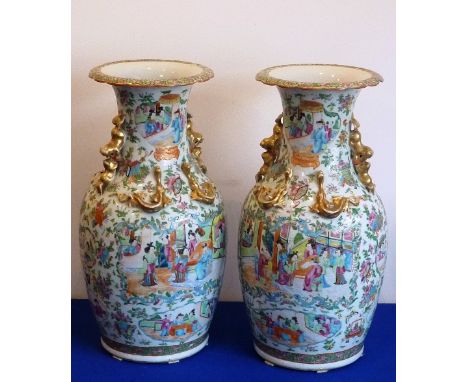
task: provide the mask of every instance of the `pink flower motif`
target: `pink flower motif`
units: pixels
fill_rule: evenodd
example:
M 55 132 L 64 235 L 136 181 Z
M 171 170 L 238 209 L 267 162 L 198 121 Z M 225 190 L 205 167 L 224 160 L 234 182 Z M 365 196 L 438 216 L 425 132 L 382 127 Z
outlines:
M 175 176 L 173 176 L 169 177 L 166 183 L 167 187 L 172 193 L 176 194 L 175 183 L 181 178 L 177 175 Z
M 370 263 L 367 259 L 363 264 L 361 268 L 361 272 L 360 273 L 361 277 L 361 281 L 362 281 L 367 278 L 370 274 Z
M 183 210 L 187 209 L 188 205 L 187 202 L 181 202 L 177 204 L 177 208 L 181 210 Z

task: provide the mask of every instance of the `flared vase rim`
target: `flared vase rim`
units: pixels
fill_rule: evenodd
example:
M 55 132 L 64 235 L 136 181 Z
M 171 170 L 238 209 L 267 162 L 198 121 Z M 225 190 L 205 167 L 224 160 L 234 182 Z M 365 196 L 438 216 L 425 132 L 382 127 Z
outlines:
M 168 59 L 131 59 L 108 62 L 101 65 L 97 66 L 90 70 L 89 77 L 97 82 L 106 83 L 115 86 L 142 87 L 169 87 L 191 85 L 195 83 L 204 82 L 214 77 L 212 69 L 200 64 L 187 61 Z M 173 71 L 167 72 L 171 65 L 173 66 Z M 125 73 L 131 73 L 133 69 L 133 75 L 125 75 Z M 159 71 L 156 67 L 160 66 Z M 123 70 L 126 66 L 127 71 Z M 119 72 L 119 67 L 120 65 L 121 71 Z
M 384 81 L 383 77 L 376 72 L 365 68 L 347 65 L 335 64 L 320 64 L 305 63 L 301 64 L 290 64 L 274 66 L 266 68 L 258 72 L 255 78 L 258 81 L 268 85 L 284 88 L 291 88 L 307 90 L 336 90 L 359 89 L 371 86 L 375 86 Z M 303 69 L 301 74 L 299 69 Z M 315 80 L 320 77 L 320 80 Z

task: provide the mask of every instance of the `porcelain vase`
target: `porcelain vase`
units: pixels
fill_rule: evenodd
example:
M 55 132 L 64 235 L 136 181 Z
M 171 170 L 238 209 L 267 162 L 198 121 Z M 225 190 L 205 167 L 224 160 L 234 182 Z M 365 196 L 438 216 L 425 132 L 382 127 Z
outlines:
M 172 362 L 200 351 L 208 342 L 208 332 L 221 286 L 225 260 L 225 224 L 221 196 L 206 175 L 206 168 L 200 157 L 202 136 L 194 130 L 191 116 L 187 112 L 187 105 L 192 84 L 210 79 L 214 75 L 210 69 L 197 64 L 177 61 L 153 60 L 136 60 L 115 62 L 99 66 L 90 72 L 90 78 L 112 85 L 117 98 L 118 114 L 112 121 L 111 140 L 99 150 L 104 157 L 103 170 L 95 175 L 82 203 L 79 228 L 81 256 L 88 294 L 101 334 L 101 342 L 106 350 L 118 357 L 141 362 Z
M 361 130 L 352 110 L 361 88 L 377 85 L 383 79 L 376 73 L 366 69 L 336 65 L 287 65 L 265 69 L 256 75 L 258 81 L 278 87 L 283 107 L 282 112 L 275 122 L 272 135 L 261 142 L 263 163 L 256 177 L 256 183 L 244 202 L 239 233 L 239 265 L 244 300 L 247 307 L 253 333 L 255 351 L 266 360 L 288 368 L 320 371 L 344 366 L 358 359 L 363 353 L 364 340 L 376 308 L 385 266 L 387 246 L 385 211 L 368 171 L 373 150 L 361 143 Z

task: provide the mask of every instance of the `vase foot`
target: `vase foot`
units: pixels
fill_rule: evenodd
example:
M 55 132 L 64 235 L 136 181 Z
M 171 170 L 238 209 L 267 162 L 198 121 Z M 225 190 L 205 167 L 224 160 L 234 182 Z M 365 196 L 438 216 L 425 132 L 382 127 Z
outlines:
M 143 349 L 145 348 L 134 347 L 123 345 L 121 349 L 115 349 L 121 346 L 113 346 L 118 343 L 101 337 L 101 344 L 106 351 L 113 355 L 113 357 L 119 360 L 128 360 L 137 362 L 152 363 L 168 363 L 170 364 L 179 362 L 179 360 L 189 357 L 201 351 L 204 347 L 208 345 L 208 335 L 201 340 L 203 341 L 195 340 L 196 343 L 188 349 L 168 354 L 157 355 L 137 354 L 138 350 L 134 349 Z M 129 351 L 124 351 L 129 348 Z
M 272 364 L 291 369 L 307 371 L 315 371 L 321 373 L 327 372 L 329 370 L 339 368 L 350 364 L 354 362 L 360 358 L 363 354 L 364 346 L 359 344 L 355 351 L 351 352 L 351 356 L 336 361 L 324 363 L 305 363 L 292 361 L 285 359 L 279 358 L 267 353 L 265 345 L 260 345 L 266 350 L 262 350 L 254 341 L 254 348 L 258 355 L 264 359 L 266 364 Z M 274 348 L 270 350 L 277 352 Z

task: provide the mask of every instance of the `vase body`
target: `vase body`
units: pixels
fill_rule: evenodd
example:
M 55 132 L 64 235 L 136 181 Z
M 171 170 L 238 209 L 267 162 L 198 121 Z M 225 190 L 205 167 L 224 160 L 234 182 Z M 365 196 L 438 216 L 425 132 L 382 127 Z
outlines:
M 278 87 L 283 105 L 282 121 L 278 118 L 272 137 L 266 139 L 260 144 L 267 150 L 263 155 L 265 164 L 257 175 L 257 183 L 245 200 L 239 231 L 239 265 L 243 294 L 253 332 L 255 349 L 264 358 L 279 365 L 304 370 L 316 370 L 336 368 L 351 363 L 362 354 L 364 338 L 370 326 L 377 302 L 385 265 L 387 245 L 385 210 L 365 172 L 370 148 L 361 145 L 352 110 L 360 89 L 321 90 Z
M 148 362 L 161 362 L 177 360 L 197 352 L 207 343 L 208 331 L 220 291 L 225 261 L 225 225 L 221 197 L 204 173 L 204 167 L 199 160 L 199 135 L 191 130 L 191 121 L 186 109 L 191 86 L 148 87 L 114 86 L 118 104 L 119 116 L 114 119 L 113 140 L 100 151 L 107 157 L 104 164 L 106 171 L 97 174 L 85 196 L 81 207 L 80 234 L 80 248 L 88 295 L 102 335 L 101 341 L 104 347 L 113 354 L 126 359 Z

